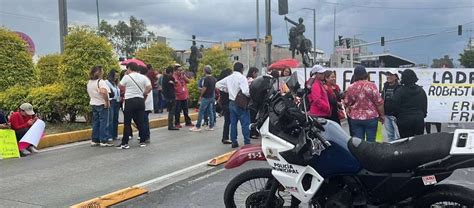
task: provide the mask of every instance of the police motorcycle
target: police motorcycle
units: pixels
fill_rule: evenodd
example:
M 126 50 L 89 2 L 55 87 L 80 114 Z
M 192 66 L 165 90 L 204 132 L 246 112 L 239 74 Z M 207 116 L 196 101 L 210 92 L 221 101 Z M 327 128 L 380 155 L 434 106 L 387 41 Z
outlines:
M 309 116 L 298 108 L 292 95 L 282 95 L 273 88 L 275 80 L 267 76 L 262 76 L 254 80 L 250 89 L 252 102 L 256 103 L 259 108 L 257 122 L 251 126 L 258 129 L 262 137 L 261 144 L 245 145 L 235 152 L 224 167 L 227 169 L 235 168 L 248 161 L 267 161 L 270 168 L 258 168 L 245 171 L 233 178 L 227 186 L 224 195 L 224 202 L 226 208 L 243 207 L 270 208 L 307 206 L 320 208 L 361 207 L 474 207 L 474 191 L 459 185 L 439 183 L 447 178 L 457 169 L 474 167 L 474 130 L 457 130 L 453 133 L 437 133 L 406 138 L 390 143 L 370 143 L 348 135 L 337 123 L 325 119 Z M 308 92 L 299 90 L 298 94 L 304 98 Z

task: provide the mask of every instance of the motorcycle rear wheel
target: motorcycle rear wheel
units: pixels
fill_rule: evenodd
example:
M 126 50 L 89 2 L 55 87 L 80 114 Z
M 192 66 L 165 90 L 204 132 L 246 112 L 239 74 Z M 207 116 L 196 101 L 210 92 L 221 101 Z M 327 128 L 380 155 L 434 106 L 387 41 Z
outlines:
M 438 208 L 443 208 L 447 207 L 452 208 L 474 208 L 474 190 L 461 186 L 457 185 L 447 184 L 437 185 L 427 193 L 416 200 L 416 207 L 425 208 L 429 208 L 433 207 Z
M 271 169 L 265 168 L 260 168 L 258 169 L 254 169 L 248 170 L 240 174 L 231 180 L 227 186 L 224 195 L 224 203 L 226 208 L 246 207 L 250 207 L 254 208 L 263 207 L 268 198 L 268 197 L 272 183 L 277 181 L 276 180 L 271 173 Z M 290 203 L 291 199 L 291 195 L 287 191 L 281 190 L 277 190 L 277 192 L 271 200 L 273 200 L 273 207 L 283 207 L 284 203 Z

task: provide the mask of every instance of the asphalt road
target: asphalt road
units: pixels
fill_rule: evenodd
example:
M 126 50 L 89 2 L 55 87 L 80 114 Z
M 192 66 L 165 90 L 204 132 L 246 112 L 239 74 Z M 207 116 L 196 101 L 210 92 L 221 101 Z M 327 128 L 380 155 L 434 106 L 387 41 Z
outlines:
M 151 144 L 144 148 L 140 148 L 136 139 L 130 142 L 131 148 L 127 150 L 120 150 L 110 147 L 90 147 L 89 143 L 84 142 L 36 154 L 28 157 L 17 159 L 0 160 L 0 207 L 64 207 L 78 203 L 124 188 L 138 184 L 208 160 L 218 155 L 231 151 L 233 149 L 228 145 L 224 145 L 220 142 L 222 129 L 218 124 L 214 132 L 204 131 L 200 133 L 189 132 L 187 128 L 179 131 L 169 131 L 165 128 L 153 129 L 151 133 Z

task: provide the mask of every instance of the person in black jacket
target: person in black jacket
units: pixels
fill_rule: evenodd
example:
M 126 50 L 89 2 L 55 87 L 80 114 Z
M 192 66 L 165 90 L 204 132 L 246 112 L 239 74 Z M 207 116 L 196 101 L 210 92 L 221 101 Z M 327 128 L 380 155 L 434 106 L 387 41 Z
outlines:
M 173 67 L 169 66 L 166 70 L 166 74 L 164 75 L 163 76 L 162 85 L 163 97 L 167 100 L 168 108 L 167 106 L 168 114 L 168 130 L 179 130 L 179 128 L 176 128 L 173 121 L 175 113 L 176 101 L 175 88 L 175 84 L 176 82 L 172 75 L 174 71 Z
M 415 85 L 418 79 L 414 71 L 410 69 L 407 69 L 402 72 L 401 84 L 403 85 L 395 93 L 393 99 L 394 107 L 394 111 L 401 138 L 405 138 L 410 137 L 416 135 L 420 135 L 424 134 L 424 119 L 427 114 L 427 96 L 425 92 L 421 86 Z
M 387 134 L 388 140 L 393 141 L 400 138 L 396 123 L 395 112 L 395 108 L 394 104 L 393 97 L 395 93 L 401 86 L 399 80 L 397 69 L 393 69 L 386 72 L 387 80 L 383 85 L 382 96 L 384 100 L 384 104 L 385 120 L 384 124 Z

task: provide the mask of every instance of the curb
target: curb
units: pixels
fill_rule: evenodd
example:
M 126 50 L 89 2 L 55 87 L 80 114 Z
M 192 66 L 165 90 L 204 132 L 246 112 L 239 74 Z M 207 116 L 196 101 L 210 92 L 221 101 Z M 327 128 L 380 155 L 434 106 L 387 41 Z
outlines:
M 90 140 L 92 133 L 92 129 L 87 129 L 83 130 L 62 133 L 47 135 L 42 138 L 38 146 L 38 149 L 42 149 L 55 146 L 71 143 L 83 141 Z M 156 119 L 150 120 L 150 128 L 156 128 L 163 127 L 167 126 L 168 118 L 160 118 Z M 190 113 L 189 115 L 192 121 L 197 120 L 198 114 L 196 113 Z M 123 130 L 123 124 L 120 124 L 118 129 L 120 135 Z M 184 120 L 184 116 L 181 116 L 181 119 Z

